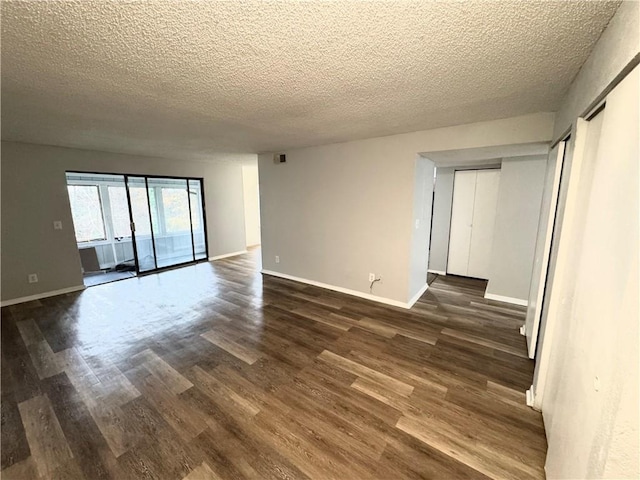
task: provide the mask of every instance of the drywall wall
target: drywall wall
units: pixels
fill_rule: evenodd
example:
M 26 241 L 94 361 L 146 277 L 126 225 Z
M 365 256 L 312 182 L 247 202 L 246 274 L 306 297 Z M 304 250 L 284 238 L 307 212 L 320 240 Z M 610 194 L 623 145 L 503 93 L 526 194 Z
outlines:
M 2 301 L 20 298 L 82 285 L 81 268 L 74 233 L 66 185 L 65 170 L 202 177 L 204 185 L 209 256 L 245 250 L 245 237 L 242 184 L 241 155 L 222 155 L 207 162 L 182 161 L 114 154 L 103 152 L 7 142 L 2 142 L 2 227 Z M 31 273 L 38 273 L 39 283 L 29 284 L 26 277 Z M 53 230 L 54 220 L 62 220 L 64 230 Z
M 430 248 L 428 270 L 438 273 L 445 273 L 447 265 L 451 216 L 455 167 L 437 167 L 436 172 L 435 189 L 433 203 L 433 211 Z
M 578 121 L 563 225 L 546 328 L 552 330 L 552 335 L 544 335 L 543 348 L 550 351 L 548 358 L 542 356 L 537 367 L 548 369 L 542 390 L 536 386 L 536 396 L 543 392 L 542 407 L 549 445 L 546 464 L 547 478 L 636 478 L 640 476 L 638 408 L 639 353 L 638 342 L 639 305 L 638 288 L 639 198 L 640 66 L 608 95 L 605 109 L 588 122 Z
M 620 164 L 620 155 L 611 155 L 603 172 L 618 174 L 619 185 L 604 178 L 612 198 L 623 200 L 619 206 L 610 210 L 607 215 L 625 213 L 628 221 L 623 230 L 610 230 L 606 222 L 598 227 L 612 239 L 606 247 L 604 271 L 593 267 L 584 277 L 597 281 L 598 289 L 593 296 L 607 309 L 592 326 L 605 327 L 595 333 L 583 327 L 583 321 L 572 316 L 574 305 L 573 291 L 578 265 L 572 260 L 584 236 L 575 232 L 576 210 L 581 203 L 580 173 L 589 123 L 576 117 L 605 92 L 611 81 L 619 77 L 635 63 L 640 47 L 640 2 L 623 2 L 571 86 L 557 118 L 554 137 L 558 138 L 571 127 L 571 137 L 567 145 L 556 224 L 558 234 L 554 236 L 549 270 L 548 293 L 545 297 L 532 391 L 534 406 L 542 410 L 549 442 L 546 470 L 548 478 L 625 478 L 640 477 L 638 462 L 638 366 L 640 362 L 638 350 L 638 158 L 638 98 L 626 100 L 623 110 L 637 123 L 620 139 L 626 143 L 626 167 Z M 614 304 L 609 296 L 610 279 L 621 281 Z M 594 393 L 596 375 L 601 386 L 606 384 L 607 388 Z M 619 123 L 618 128 L 622 133 L 629 124 Z M 605 111 L 614 105 L 608 99 Z M 605 382 L 596 372 L 605 372 Z M 599 404 L 593 402 L 598 397 L 604 401 Z M 637 90 L 638 77 L 632 80 Z M 608 271 L 614 265 L 617 272 Z
M 587 109 L 626 66 L 637 60 L 640 55 L 640 3 L 636 0 L 630 0 L 622 2 L 571 85 L 558 110 L 554 127 L 554 140 L 559 140 L 562 135 L 570 129 L 575 119 Z
M 626 1 L 621 4 L 570 87 L 560 110 L 557 114 L 554 129 L 554 138 L 559 139 L 564 132 L 571 128 L 571 138 L 566 147 L 561 186 L 550 263 L 547 289 L 552 293 L 548 296 L 553 299 L 556 289 L 554 284 L 561 280 L 561 271 L 557 271 L 555 267 L 557 260 L 557 247 L 561 240 L 565 226 L 564 215 L 569 181 L 573 175 L 573 157 L 579 132 L 577 126 L 579 115 L 600 96 L 605 93 L 611 81 L 620 76 L 634 64 L 640 54 L 640 2 Z M 549 357 L 554 344 L 555 332 L 554 319 L 549 319 L 543 308 L 536 357 L 536 364 L 533 387 L 535 407 L 541 409 L 545 398 L 547 376 L 551 368 Z
M 425 158 L 418 156 L 415 162 L 414 170 L 413 205 L 413 224 L 410 263 L 409 284 L 409 299 L 413 300 L 425 290 L 427 283 L 426 268 L 428 264 L 431 223 L 435 167 L 434 162 Z
M 535 247 L 546 168 L 546 156 L 533 156 L 529 157 L 503 158 L 502 162 L 500 184 L 496 212 L 493 242 L 489 271 L 489 280 L 485 294 L 517 300 L 526 304 L 529 293 Z
M 372 294 L 404 302 L 408 300 L 409 227 L 412 215 L 413 165 L 414 158 L 406 162 L 389 161 L 389 156 L 380 153 L 374 142 L 358 142 L 287 152 L 287 163 L 274 165 L 271 155 L 260 155 L 261 210 L 263 269 L 370 294 L 368 273 L 382 274 L 383 280 L 374 285 Z
M 257 159 L 251 164 L 242 166 L 243 189 L 244 207 L 244 212 L 246 239 L 246 246 L 252 246 L 259 245 L 261 241 L 260 236 L 260 217 L 259 194 L 259 187 Z
M 427 262 L 411 269 L 414 225 L 413 211 L 417 152 L 434 151 L 549 141 L 552 133 L 553 114 L 537 114 L 399 135 L 287 151 L 287 163 L 275 164 L 271 154 L 259 155 L 263 268 L 268 271 L 292 276 L 369 295 L 368 273 L 383 275 L 383 281 L 374 285 L 373 294 L 384 299 L 407 303 L 411 296 L 410 278 L 426 277 Z

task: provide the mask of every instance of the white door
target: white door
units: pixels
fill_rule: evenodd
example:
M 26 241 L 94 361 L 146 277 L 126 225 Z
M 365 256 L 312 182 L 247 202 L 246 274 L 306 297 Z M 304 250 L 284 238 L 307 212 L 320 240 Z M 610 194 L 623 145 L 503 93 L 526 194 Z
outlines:
M 492 244 L 500 173 L 496 168 L 489 170 L 476 170 L 456 171 L 454 177 L 454 187 L 447 273 L 457 275 L 481 278 L 488 278 L 488 270 Z
M 639 381 L 639 310 L 639 244 L 640 66 L 636 68 L 607 95 L 605 109 L 587 122 L 583 153 L 572 160 L 569 189 L 550 304 L 547 310 L 547 330 L 551 331 L 553 340 L 545 333 L 540 359 L 547 359 L 548 365 L 539 364 L 543 381 L 535 386 L 536 397 L 542 391 L 548 447 L 545 469 L 550 478 L 639 478 L 637 457 L 640 450 L 638 430 Z
M 447 268 L 447 273 L 458 275 L 466 276 L 468 268 L 471 239 L 471 230 L 472 224 L 477 172 L 476 170 L 470 170 L 466 171 L 456 171 L 454 175 L 454 185 L 451 220 L 449 250 Z
M 548 158 L 546 176 L 541 208 L 532 275 L 525 326 L 525 333 L 527 341 L 529 358 L 534 358 L 537 341 L 549 263 L 552 241 L 554 233 L 554 227 L 565 149 L 565 142 L 561 142 L 551 150 Z
M 481 170 L 477 171 L 475 195 L 468 267 L 467 275 L 471 277 L 488 279 L 489 273 L 489 265 L 492 246 L 497 202 L 500 176 L 500 170 L 495 169 L 491 170 Z

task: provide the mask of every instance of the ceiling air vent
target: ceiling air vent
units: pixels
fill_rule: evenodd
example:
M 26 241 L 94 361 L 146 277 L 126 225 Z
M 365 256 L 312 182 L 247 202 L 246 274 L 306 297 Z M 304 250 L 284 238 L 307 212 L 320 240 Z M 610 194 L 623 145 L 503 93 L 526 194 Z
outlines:
M 279 163 L 286 163 L 286 155 L 284 154 L 274 154 L 274 163 L 278 164 Z

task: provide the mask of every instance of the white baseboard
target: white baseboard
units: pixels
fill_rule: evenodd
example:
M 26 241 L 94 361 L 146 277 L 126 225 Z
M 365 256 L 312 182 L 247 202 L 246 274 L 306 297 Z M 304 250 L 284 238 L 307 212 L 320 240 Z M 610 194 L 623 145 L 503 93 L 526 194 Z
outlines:
M 238 251 L 220 255 L 211 257 L 208 258 L 209 261 L 212 261 L 231 257 L 247 253 L 249 252 L 246 250 L 241 250 L 243 251 Z
M 76 286 L 42 293 L 29 296 L 21 297 L 0 302 L 0 306 L 4 307 L 21 303 L 37 300 L 54 296 L 61 295 L 78 291 L 84 290 L 86 288 L 83 284 L 82 286 Z
M 413 304 L 424 292 L 422 291 L 412 303 L 402 302 L 395 300 L 345 288 L 311 280 L 282 273 L 263 269 L 260 273 L 286 279 L 342 293 L 362 298 L 384 304 L 398 307 L 406 309 L 410 309 Z
M 446 272 L 444 271 L 434 270 L 428 269 L 427 272 L 430 273 L 446 276 Z
M 408 304 L 408 308 L 411 308 L 421 297 L 426 291 L 428 289 L 429 285 L 426 283 L 409 302 Z
M 534 403 L 534 397 L 533 392 L 531 387 L 530 389 L 526 390 L 526 405 L 532 407 Z
M 528 306 L 528 300 L 516 298 L 498 295 L 487 293 L 485 293 L 484 298 L 486 299 L 498 301 L 517 305 L 524 306 Z
M 541 411 L 541 409 L 539 405 L 537 405 L 536 401 L 536 397 L 534 393 L 534 387 L 532 384 L 531 387 L 527 390 L 526 391 L 526 405 L 537 411 Z

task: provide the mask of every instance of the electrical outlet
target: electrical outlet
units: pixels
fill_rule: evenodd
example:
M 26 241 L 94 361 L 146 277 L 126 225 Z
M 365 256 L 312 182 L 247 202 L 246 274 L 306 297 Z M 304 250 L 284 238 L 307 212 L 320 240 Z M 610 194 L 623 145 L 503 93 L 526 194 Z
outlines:
M 34 273 L 28 275 L 28 282 L 31 283 L 37 283 L 38 281 L 38 277 L 36 273 Z
M 375 273 L 369 273 L 369 278 L 368 276 L 369 282 L 374 282 L 376 278 L 375 275 Z
M 280 263 L 280 258 L 277 254 L 275 257 L 275 263 L 278 264 Z
M 62 230 L 62 221 L 58 220 L 59 221 L 54 221 L 53 224 L 54 230 Z

